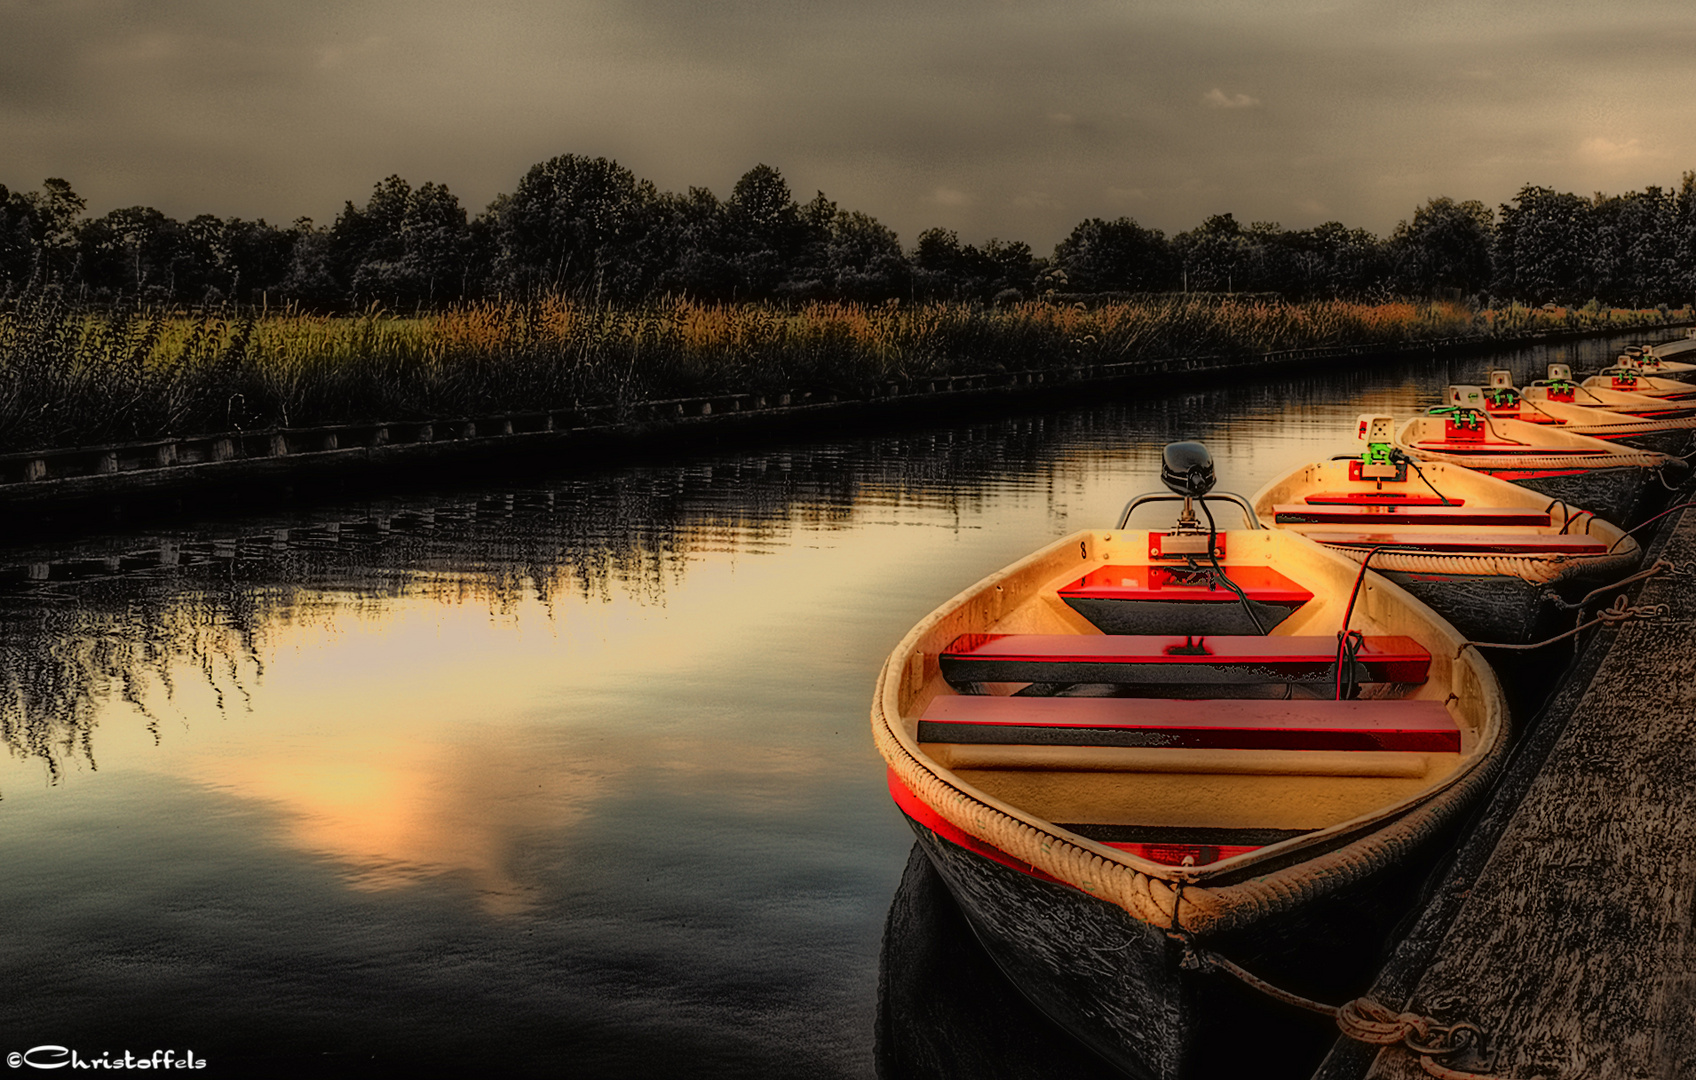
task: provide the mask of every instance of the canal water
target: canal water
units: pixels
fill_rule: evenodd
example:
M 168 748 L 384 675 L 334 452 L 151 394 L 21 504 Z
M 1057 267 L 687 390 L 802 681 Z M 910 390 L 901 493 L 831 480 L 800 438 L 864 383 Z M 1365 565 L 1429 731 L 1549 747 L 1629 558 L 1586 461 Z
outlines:
M 1128 496 L 1155 488 L 1162 444 L 1198 437 L 1213 450 L 1222 488 L 1244 493 L 1309 459 L 1354 451 L 1353 418 L 1367 409 L 1411 415 L 1450 381 L 1480 382 L 1485 367 L 1510 366 L 1523 383 L 1555 361 L 1594 371 L 1621 342 L 1592 341 L 1456 360 L 1427 359 L 1309 375 L 1217 376 L 1198 388 L 1101 394 L 1075 406 L 708 452 L 445 488 L 136 527 L 107 526 L 73 541 L 13 540 L 0 554 L 0 987 L 0 1053 L 61 1046 L 85 1059 L 193 1053 L 213 1075 L 415 1075 L 422 1071 L 591 1076 L 1089 1075 L 1094 1061 L 1062 1041 L 991 970 L 918 867 L 902 881 L 913 838 L 889 799 L 866 717 L 881 659 L 915 621 L 960 589 L 1054 537 L 1113 522 Z

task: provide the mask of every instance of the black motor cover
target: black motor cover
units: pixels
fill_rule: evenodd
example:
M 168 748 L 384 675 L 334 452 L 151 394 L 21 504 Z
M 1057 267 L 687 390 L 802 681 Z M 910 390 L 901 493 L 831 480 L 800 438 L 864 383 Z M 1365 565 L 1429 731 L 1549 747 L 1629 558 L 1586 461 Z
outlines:
M 1166 487 L 1176 494 L 1194 497 L 1199 497 L 1212 489 L 1216 481 L 1214 465 L 1210 454 L 1202 443 L 1191 441 L 1168 443 L 1163 452 L 1161 478 Z

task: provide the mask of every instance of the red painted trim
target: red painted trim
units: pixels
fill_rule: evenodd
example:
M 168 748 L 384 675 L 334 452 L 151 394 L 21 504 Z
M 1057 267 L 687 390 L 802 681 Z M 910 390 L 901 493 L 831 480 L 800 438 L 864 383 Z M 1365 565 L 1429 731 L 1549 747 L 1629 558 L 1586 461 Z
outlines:
M 900 810 L 913 821 L 934 833 L 940 838 L 1026 875 L 1057 884 L 1069 884 L 961 830 L 945 819 L 904 785 L 891 767 L 886 771 L 888 785 L 893 799 Z
M 1343 524 L 1495 526 L 1521 526 L 1544 527 L 1551 524 L 1549 512 L 1520 507 L 1388 506 L 1344 506 L 1316 508 L 1299 504 L 1273 506 L 1275 522 L 1282 524 Z
M 1456 507 L 1465 506 L 1464 498 L 1449 498 L 1446 504 L 1438 495 L 1415 492 L 1383 491 L 1370 491 L 1314 494 L 1306 496 L 1304 501 L 1309 505 L 1434 506 L 1446 505 Z

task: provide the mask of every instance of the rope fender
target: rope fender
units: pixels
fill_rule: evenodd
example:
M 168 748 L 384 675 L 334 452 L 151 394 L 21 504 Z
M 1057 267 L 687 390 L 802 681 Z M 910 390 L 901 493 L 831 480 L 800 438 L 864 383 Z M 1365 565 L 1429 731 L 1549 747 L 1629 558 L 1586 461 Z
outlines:
M 1425 460 L 1441 461 L 1486 471 L 1492 467 L 1520 469 L 1575 468 L 1621 468 L 1626 467 L 1659 468 L 1677 459 L 1669 455 L 1651 451 L 1624 451 L 1601 458 L 1596 455 L 1566 454 L 1531 455 L 1506 459 L 1473 454 L 1420 450 L 1417 456 Z
M 1146 925 L 1165 927 L 1179 899 L 1180 923 L 1190 932 L 1224 932 L 1293 910 L 1316 897 L 1360 881 L 1387 864 L 1404 859 L 1410 850 L 1486 789 L 1501 766 L 1500 755 L 1488 754 L 1476 767 L 1429 793 L 1429 797 L 1331 850 L 1314 855 L 1297 866 L 1228 885 L 1208 886 L 1192 881 L 1180 896 L 1174 884 L 1189 875 L 1175 866 L 1171 878 L 1158 877 L 1084 847 L 989 804 L 937 772 L 938 767 L 910 752 L 879 705 L 872 714 L 874 740 L 882 756 L 905 786 L 946 821 L 970 835 L 1067 884 L 1118 907 Z M 1505 725 L 1494 732 L 1494 739 L 1505 738 Z
M 1373 559 L 1374 569 L 1382 571 L 1512 577 L 1537 585 L 1555 584 L 1580 575 L 1598 574 L 1626 568 L 1635 563 L 1638 557 L 1636 551 L 1592 556 L 1477 556 L 1424 554 L 1402 551 L 1385 551 Z M 1326 545 L 1357 562 L 1372 548 L 1337 545 Z

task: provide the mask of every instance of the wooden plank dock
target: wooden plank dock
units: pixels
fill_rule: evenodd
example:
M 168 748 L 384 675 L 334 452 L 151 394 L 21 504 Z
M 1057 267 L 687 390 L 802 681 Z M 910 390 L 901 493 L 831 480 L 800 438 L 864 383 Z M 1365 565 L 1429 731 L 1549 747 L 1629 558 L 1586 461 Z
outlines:
M 1487 1054 L 1441 1062 L 1459 1074 L 1528 1080 L 1660 1080 L 1696 1075 L 1696 734 L 1696 508 L 1670 515 L 1647 556 L 1671 561 L 1678 570 L 1644 581 L 1635 605 L 1666 605 L 1661 615 L 1604 631 L 1592 642 L 1518 748 L 1504 781 L 1411 930 L 1395 949 L 1369 996 L 1393 1009 L 1476 1024 L 1487 1034 Z M 1405 1047 L 1382 1049 L 1343 1038 L 1315 1074 L 1315 1080 L 1410 1080 L 1432 1076 Z

